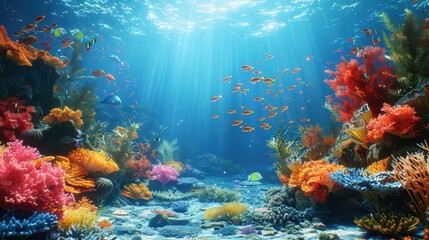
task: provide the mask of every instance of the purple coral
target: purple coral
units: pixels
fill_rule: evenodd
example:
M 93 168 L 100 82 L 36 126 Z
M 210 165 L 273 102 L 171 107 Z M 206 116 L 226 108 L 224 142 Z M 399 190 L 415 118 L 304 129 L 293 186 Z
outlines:
M 161 184 L 162 182 L 163 188 L 168 182 L 173 181 L 178 181 L 178 178 L 179 174 L 177 170 L 177 169 L 167 165 L 157 164 L 158 165 L 154 165 L 151 172 L 152 179 L 159 181 Z
M 256 228 L 252 226 L 247 226 L 249 227 L 243 227 L 245 228 L 241 229 L 241 234 L 246 235 L 255 234 L 257 233 L 257 229 Z

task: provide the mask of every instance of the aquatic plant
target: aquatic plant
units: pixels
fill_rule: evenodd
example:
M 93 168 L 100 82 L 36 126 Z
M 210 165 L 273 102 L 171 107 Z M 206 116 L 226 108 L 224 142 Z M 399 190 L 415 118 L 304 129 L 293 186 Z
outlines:
M 34 107 L 30 106 L 25 106 L 25 101 L 19 99 L 15 97 L 10 97 L 0 102 L 0 144 L 5 144 L 8 142 L 14 141 L 25 131 L 33 128 L 32 119 L 31 114 L 35 113 Z
M 286 135 L 289 132 L 283 128 L 279 128 L 274 134 L 274 136 L 268 141 L 267 146 L 275 150 L 275 153 L 271 155 L 279 160 L 274 164 L 276 168 L 276 173 L 283 185 L 287 185 L 290 175 L 301 165 L 301 161 L 298 159 L 298 155 L 301 154 L 303 148 L 301 142 L 295 139 L 289 141 Z
M 95 191 L 95 183 L 93 179 L 88 177 L 89 173 L 84 168 L 80 167 L 77 163 L 71 162 L 68 158 L 60 156 L 56 156 L 56 160 L 54 166 L 59 167 L 65 171 L 65 175 L 64 178 L 65 182 L 64 191 L 70 193 L 77 194 L 87 192 Z
M 152 193 L 153 197 L 161 200 L 172 201 L 182 200 L 184 199 L 191 198 L 195 196 L 195 193 L 193 192 L 183 193 L 179 191 L 174 191 L 170 189 L 171 190 L 165 191 L 152 191 Z
M 292 187 L 298 187 L 304 192 L 306 196 L 312 195 L 317 201 L 324 203 L 326 200 L 329 193 L 336 190 L 342 188 L 328 176 L 331 172 L 344 171 L 346 167 L 333 163 L 329 163 L 323 159 L 321 160 L 310 161 L 301 165 L 291 176 L 289 180 L 288 185 Z
M 66 106 L 62 109 L 58 108 L 51 109 L 50 114 L 46 116 L 42 119 L 47 123 L 53 125 L 57 125 L 64 122 L 71 120 L 74 124 L 76 128 L 80 128 L 82 126 L 83 122 L 81 118 L 82 114 L 80 110 L 75 111 Z
M 94 151 L 82 148 L 77 148 L 69 153 L 68 157 L 70 161 L 75 163 L 90 173 L 98 173 L 103 175 L 107 175 L 111 173 L 119 171 L 119 167 L 107 154 L 102 151 Z
M 416 113 L 413 108 L 409 107 L 408 105 L 400 106 L 391 106 L 385 103 L 381 110 L 385 113 L 378 116 L 378 117 L 370 120 L 367 126 L 368 133 L 366 139 L 370 142 L 380 142 L 383 138 L 385 133 L 389 133 L 403 138 L 411 138 L 416 137 L 419 133 L 419 128 L 418 124 L 421 119 L 415 116 Z
M 210 208 L 205 210 L 204 214 L 204 218 L 207 220 L 212 221 L 216 221 L 221 220 L 230 221 L 234 223 L 240 223 L 242 218 L 247 210 L 247 206 L 238 202 L 231 202 L 225 204 L 218 207 Z
M 60 168 L 54 167 L 49 163 L 44 162 L 38 169 L 31 160 L 41 157 L 37 149 L 23 146 L 21 141 L 8 143 L 7 149 L 3 153 L 1 157 L 0 168 L 0 204 L 1 210 L 14 210 L 19 212 L 24 215 L 37 211 L 41 211 L 51 213 L 57 215 L 60 220 L 63 216 L 63 206 L 68 203 L 74 200 L 73 196 L 64 193 L 64 171 Z
M 356 225 L 372 234 L 379 234 L 392 237 L 395 237 L 399 235 L 407 235 L 415 231 L 417 226 L 420 222 L 419 218 L 412 216 L 408 214 L 399 214 L 392 212 L 382 212 L 380 213 L 374 213 L 366 216 L 362 218 L 357 218 L 353 221 Z
M 21 239 L 19 238 L 25 239 L 31 235 L 46 232 L 53 228 L 56 223 L 57 223 L 58 219 L 56 215 L 44 212 L 40 212 L 36 211 L 32 213 L 29 217 L 23 217 L 13 211 L 9 211 L 0 218 L 0 238 L 4 239 L 6 238 Z
M 427 153 L 421 152 L 414 153 L 409 153 L 404 157 L 399 157 L 395 158 L 394 165 L 394 177 L 405 189 L 412 200 L 411 204 L 411 208 L 425 225 L 429 224 L 426 219 L 425 213 L 429 206 L 429 194 L 427 194 L 429 191 L 429 164 L 428 166 L 429 157 Z
M 171 141 L 163 140 L 159 146 L 158 147 L 158 151 L 159 153 L 162 157 L 162 161 L 164 162 L 171 161 L 175 161 L 175 153 L 179 148 L 177 145 L 177 139 L 175 139 Z
M 323 132 L 322 128 L 318 125 L 314 125 L 304 126 L 300 125 L 298 129 L 299 132 L 301 136 L 301 142 L 303 147 L 310 148 L 310 147 L 319 143 L 322 142 L 323 138 Z
M 335 96 L 341 101 L 333 105 L 334 109 L 338 110 L 340 117 L 337 121 L 347 122 L 353 117 L 353 113 L 360 108 L 363 104 L 367 103 L 373 117 L 375 117 L 379 114 L 383 103 L 387 102 L 389 89 L 395 88 L 396 82 L 396 78 L 393 73 L 393 68 L 387 65 L 385 57 L 385 49 L 378 47 L 366 47 L 357 53 L 357 57 L 361 59 L 362 65 L 355 59 L 348 61 L 343 57 L 341 62 L 336 67 L 336 71 L 328 70 L 324 71 L 331 76 L 336 77 L 333 79 L 326 79 L 325 81 L 335 92 Z
M 400 83 L 402 92 L 406 92 L 416 88 L 419 85 L 429 80 L 429 41 L 427 37 L 429 33 L 429 29 L 427 21 L 422 22 L 410 10 L 406 9 L 405 10 L 406 15 L 403 23 L 400 27 L 395 27 L 386 13 L 382 13 L 382 18 L 387 28 L 390 32 L 390 35 L 385 34 L 383 35 L 386 44 L 390 51 L 390 59 L 394 61 L 397 67 L 397 71 L 401 76 L 399 83 Z
M 113 129 L 112 133 L 105 135 L 101 135 L 97 140 L 97 145 L 99 149 L 104 151 L 110 155 L 114 161 L 118 164 L 120 168 L 124 167 L 126 161 L 132 157 L 135 153 L 134 150 L 135 144 L 134 140 L 138 139 L 137 131 L 141 124 L 139 123 L 130 123 L 128 124 L 124 124 L 124 126 L 118 126 Z
M 150 174 L 152 179 L 153 179 L 161 183 L 164 188 L 166 184 L 172 181 L 178 181 L 178 177 L 179 175 L 178 171 L 174 168 L 166 165 L 158 164 L 156 165 L 154 165 L 152 169 Z
M 122 196 L 136 200 L 148 200 L 152 199 L 152 193 L 149 189 L 145 183 L 141 183 L 137 184 L 133 183 L 132 184 L 126 185 L 122 191 L 121 189 L 121 194 Z
M 92 204 L 92 202 L 85 198 L 83 198 L 78 202 L 69 204 L 65 207 L 64 212 L 64 218 L 59 221 L 59 226 L 66 230 L 70 229 L 72 226 L 78 229 L 84 229 L 82 228 L 90 229 L 93 227 L 98 217 L 98 211 L 97 207 Z
M 93 121 L 95 122 L 92 122 L 86 131 L 86 140 L 83 144 L 84 147 L 89 149 L 93 149 L 93 150 L 97 148 L 97 138 L 99 138 L 104 132 L 105 134 L 108 124 L 107 122 L 97 121 Z
M 230 202 L 237 201 L 241 199 L 241 195 L 237 192 L 232 191 L 214 186 L 206 186 L 204 187 L 199 189 L 195 192 L 197 197 L 200 201 L 211 202 Z

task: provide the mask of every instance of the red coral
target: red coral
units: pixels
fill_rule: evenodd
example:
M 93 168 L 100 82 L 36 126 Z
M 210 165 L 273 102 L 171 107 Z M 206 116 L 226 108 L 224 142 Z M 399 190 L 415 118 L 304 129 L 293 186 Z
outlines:
M 72 196 L 64 194 L 64 171 L 60 168 L 54 167 L 49 163 L 43 162 L 38 170 L 32 160 L 40 156 L 37 149 L 23 146 L 21 141 L 16 141 L 8 144 L 7 148 L 2 155 L 3 160 L 0 164 L 0 208 L 3 210 L 13 210 L 18 211 L 23 214 L 29 214 L 35 211 L 43 211 L 55 214 L 61 219 L 63 215 L 63 206 L 74 200 Z
M 33 128 L 31 113 L 35 113 L 34 107 L 30 106 L 24 106 L 25 102 L 17 99 L 16 97 L 11 97 L 3 101 L 0 101 L 0 143 L 4 144 L 4 143 L 13 141 L 23 132 L 29 129 Z
M 126 161 L 127 171 L 131 176 L 138 178 L 150 178 L 150 170 L 151 164 L 149 160 L 147 159 L 145 155 L 141 155 L 140 159 L 134 159 L 134 157 Z
M 364 47 L 366 48 L 358 52 L 357 56 L 364 62 L 361 66 L 355 58 L 348 62 L 343 56 L 342 62 L 337 65 L 337 71 L 328 70 L 324 71 L 335 78 L 331 80 L 327 79 L 324 81 L 335 91 L 335 95 L 340 101 L 340 103 L 334 104 L 332 109 L 337 109 L 340 115 L 340 121 L 348 121 L 353 117 L 353 113 L 360 108 L 363 104 L 367 103 L 371 111 L 373 117 L 376 117 L 380 112 L 383 103 L 387 101 L 387 92 L 396 85 L 397 80 L 393 74 L 393 68 L 386 64 L 385 53 L 385 49 L 378 47 Z
M 382 110 L 386 114 L 382 114 L 375 118 L 371 119 L 367 126 L 368 133 L 367 136 L 367 142 L 378 142 L 382 140 L 386 132 L 405 138 L 414 137 L 419 134 L 419 128 L 417 123 L 421 120 L 419 117 L 415 116 L 416 114 L 415 110 L 411 107 L 407 105 L 394 107 L 388 104 L 384 104 Z

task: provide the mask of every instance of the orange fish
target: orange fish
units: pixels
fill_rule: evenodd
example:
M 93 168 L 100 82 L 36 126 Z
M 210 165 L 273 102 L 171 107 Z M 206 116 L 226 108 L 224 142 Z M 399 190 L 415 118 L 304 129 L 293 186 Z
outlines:
M 380 37 L 377 37 L 375 40 L 374 37 L 372 37 L 372 41 L 373 45 L 377 45 L 380 41 Z
M 353 47 L 349 53 L 348 54 L 348 55 L 352 55 L 356 53 L 360 50 L 360 47 L 358 46 L 354 46 L 356 47 Z
M 310 87 L 314 86 L 312 85 L 314 84 L 309 83 L 305 86 Z
M 271 78 L 266 78 L 262 81 L 266 83 L 271 83 L 275 82 L 275 79 Z
M 240 90 L 241 86 L 235 86 L 233 90 L 232 91 L 232 92 L 236 92 Z
M 273 112 L 271 113 L 266 117 L 268 118 L 272 118 L 276 116 L 277 116 L 277 112 Z
M 230 75 L 226 77 L 223 79 L 223 82 L 225 82 L 229 81 L 232 77 L 232 75 Z
M 274 56 L 270 54 L 265 57 L 268 59 L 272 59 L 273 57 Z
M 36 23 L 38 23 L 44 20 L 45 19 L 45 15 L 41 15 L 43 16 L 38 16 L 35 20 Z
M 221 99 L 222 97 L 222 95 L 217 95 L 219 96 L 214 96 L 211 98 L 211 102 L 215 102 Z
M 64 42 L 63 46 L 62 44 L 62 48 L 66 48 L 71 46 L 71 45 L 75 43 L 73 41 L 69 42 L 65 41 L 67 42 Z
M 106 74 L 105 77 L 110 81 L 114 81 L 115 79 L 115 77 L 111 74 Z
M 244 71 L 248 72 L 254 69 L 254 67 L 249 65 L 243 65 L 242 68 Z
M 265 130 L 267 130 L 271 129 L 271 125 L 268 124 L 268 125 L 262 128 Z
M 288 89 L 288 90 L 292 90 L 296 88 L 296 85 L 291 85 Z
M 288 110 L 288 106 L 281 106 L 281 111 L 282 113 Z
M 256 101 L 262 101 L 265 99 L 261 97 L 257 97 L 253 100 Z
M 105 72 L 102 70 L 97 70 L 95 71 L 91 71 L 91 74 L 96 77 L 99 77 L 105 75 Z
M 269 126 L 269 124 L 265 122 L 261 124 L 260 127 L 263 128 L 267 126 Z
M 250 115 L 254 113 L 254 111 L 252 110 L 244 110 L 242 113 L 242 115 Z
M 134 92 L 131 92 L 128 96 L 128 97 L 132 97 L 134 94 Z
M 294 123 L 294 120 L 291 120 L 287 123 L 292 124 Z
M 232 124 L 232 126 L 238 126 L 242 124 L 244 122 L 241 120 L 235 120 Z
M 289 68 L 287 68 L 283 70 L 283 74 L 287 73 L 289 70 Z
M 256 74 L 260 74 L 263 73 L 259 70 L 256 70 L 252 73 Z
M 262 80 L 264 80 L 264 79 L 263 75 L 262 77 L 252 77 L 250 80 L 251 83 L 254 84 Z
M 246 93 L 250 91 L 250 89 L 248 88 L 243 88 L 245 89 L 241 89 L 241 93 Z
M 267 92 L 265 93 L 270 94 L 272 91 L 272 89 L 269 89 L 265 91 Z
M 300 69 L 302 68 L 295 68 L 292 72 L 292 73 L 296 73 L 302 70 Z
M 22 30 L 23 32 L 27 32 L 34 31 L 37 26 L 37 24 L 27 24 Z
M 303 122 L 309 122 L 312 121 L 308 118 L 301 118 L 300 121 Z
M 235 114 L 236 112 L 236 110 L 228 110 L 227 113 L 230 114 Z
M 267 110 L 269 111 L 273 111 L 277 110 L 277 107 L 273 107 L 275 106 L 271 107 Z
M 255 130 L 255 128 L 254 127 L 246 126 L 242 128 L 242 131 L 245 132 L 250 132 Z
M 219 115 L 212 115 L 211 117 L 212 119 L 216 119 L 219 118 Z
M 306 59 L 306 61 L 310 61 L 313 57 L 314 56 L 307 56 Z
M 260 121 L 264 121 L 266 119 L 264 117 L 260 117 L 256 120 Z

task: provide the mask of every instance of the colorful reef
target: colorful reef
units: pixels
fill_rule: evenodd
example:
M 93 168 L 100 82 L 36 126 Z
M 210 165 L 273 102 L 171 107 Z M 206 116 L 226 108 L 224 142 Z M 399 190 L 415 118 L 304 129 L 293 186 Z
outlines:
M 222 52 L 220 60 L 190 61 L 196 53 L 191 51 L 182 57 L 164 59 L 168 64 L 162 63 L 163 51 L 178 53 L 189 50 L 182 46 L 188 37 L 164 34 L 170 45 L 142 31 L 160 25 L 160 29 L 188 34 L 199 25 L 191 20 L 175 19 L 180 25 L 168 25 L 167 21 L 178 13 L 173 8 L 182 1 L 167 6 L 144 0 L 145 18 L 153 24 L 138 23 L 142 13 L 134 14 L 134 8 L 122 3 L 61 1 L 61 7 L 73 5 L 73 14 L 95 13 L 107 3 L 114 7 L 102 11 L 104 17 L 111 13 L 118 25 L 131 14 L 134 28 L 121 28 L 120 37 L 109 17 L 84 22 L 89 27 L 63 27 L 58 12 L 34 17 L 2 17 L 21 10 L 2 2 L 0 4 L 2 21 L 14 21 L 15 25 L 0 22 L 0 239 L 91 239 L 92 240 L 130 239 L 429 239 L 429 19 L 426 10 L 429 4 L 411 0 L 414 8 L 419 8 L 419 13 L 406 9 L 400 19 L 382 11 L 370 15 L 384 24 L 375 28 L 367 26 L 354 31 L 355 37 L 341 36 L 331 44 L 347 43 L 325 54 L 336 57 L 322 69 L 320 58 L 312 49 L 296 48 L 303 54 L 297 61 L 291 51 L 258 50 L 259 44 L 247 46 L 247 37 L 267 37 L 255 28 L 270 22 L 262 29 L 270 31 L 287 26 L 303 16 L 312 17 L 319 12 L 308 9 L 283 25 L 270 19 L 258 25 L 251 19 L 240 24 L 224 24 L 218 29 L 252 27 L 252 35 L 244 37 L 247 47 L 251 46 L 260 59 L 253 64 L 237 64 L 237 61 L 250 61 L 247 53 L 230 60 L 226 51 L 208 50 L 195 44 L 203 54 L 211 57 L 211 52 Z M 269 11 L 260 4 L 272 4 L 271 1 L 227 1 L 218 9 L 218 4 L 198 5 L 196 13 L 211 16 L 199 31 L 207 31 L 215 21 L 229 21 L 240 6 L 249 10 L 259 9 L 257 14 L 244 13 L 237 17 L 270 15 L 273 18 L 282 12 L 295 11 L 299 6 L 282 6 L 278 0 Z M 218 46 L 209 40 L 215 34 L 198 34 L 198 41 Z M 128 40 L 139 44 L 130 58 Z M 168 93 L 168 86 L 185 79 L 175 91 Z M 146 41 L 135 41 L 133 33 L 140 32 Z M 159 49 L 149 57 L 146 56 L 154 43 Z M 341 11 L 348 11 L 357 5 L 341 5 Z M 290 54 L 285 62 L 275 62 L 278 57 Z M 163 6 L 172 15 L 158 15 Z M 199 81 L 190 76 L 195 72 L 200 74 Z M 242 42 L 222 38 L 239 46 Z M 328 9 L 337 9 L 338 1 Z M 329 24 L 317 30 L 335 27 Z M 185 72 L 186 78 L 174 71 Z M 144 65 L 154 66 L 150 71 Z

